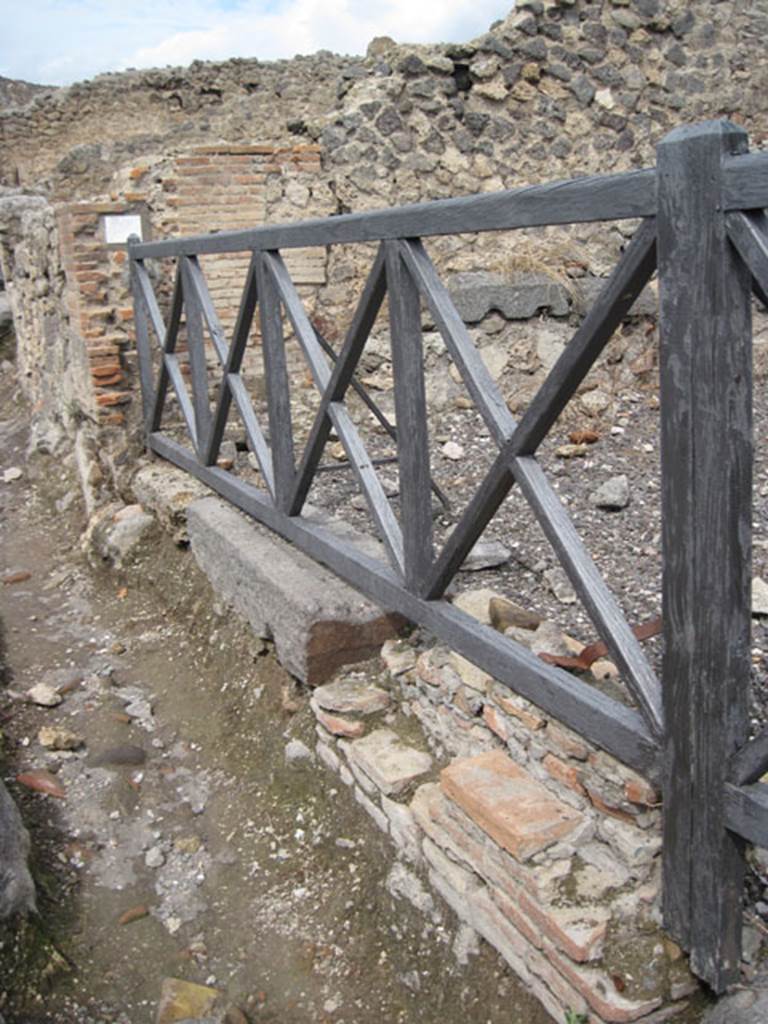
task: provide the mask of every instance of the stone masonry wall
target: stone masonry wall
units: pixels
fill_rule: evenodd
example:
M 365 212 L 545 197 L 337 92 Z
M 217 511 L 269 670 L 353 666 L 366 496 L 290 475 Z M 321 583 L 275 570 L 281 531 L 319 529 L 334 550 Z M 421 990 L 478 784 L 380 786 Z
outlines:
M 17 345 L 19 378 L 36 412 L 32 442 L 52 451 L 73 425 L 92 414 L 92 400 L 88 383 L 88 363 L 83 340 L 71 319 L 71 311 L 67 298 L 67 284 L 59 227 L 53 210 L 44 197 L 4 191 L 0 192 L 0 266 L 13 313 Z
M 385 38 L 373 41 L 365 58 L 339 58 L 326 53 L 270 64 L 241 60 L 146 72 L 127 72 L 39 95 L 27 106 L 0 112 L 0 165 L 8 181 L 33 182 L 55 201 L 105 203 L 147 210 L 153 237 L 220 230 L 515 186 L 534 181 L 648 165 L 659 138 L 680 121 L 728 115 L 744 123 L 758 147 L 768 135 L 765 112 L 759 99 L 768 77 L 761 41 L 768 29 L 766 4 L 671 0 L 526 0 L 483 36 L 465 44 L 405 47 Z M 451 284 L 467 293 L 466 275 L 492 274 L 478 284 L 525 285 L 532 275 L 565 291 L 556 316 L 577 315 L 619 256 L 633 225 L 604 225 L 433 240 L 428 248 Z M 136 424 L 137 403 L 125 273 L 115 255 L 101 256 L 100 265 L 74 272 L 99 274 L 71 304 L 89 346 L 99 341 L 102 375 L 79 382 L 88 412 L 110 427 Z M 480 317 L 467 317 L 476 340 L 513 405 L 525 404 L 571 332 L 565 320 L 513 337 L 496 302 Z M 291 253 L 287 258 L 309 312 L 330 342 L 340 342 L 372 258 L 367 246 Z M 231 327 L 246 265 L 243 256 L 202 260 L 221 320 Z M 610 393 L 620 377 L 654 364 L 655 335 L 636 338 L 601 371 L 599 386 Z M 444 362 L 431 377 L 430 399 L 447 407 L 460 396 Z M 82 208 L 59 216 L 60 229 L 87 212 Z M 159 271 L 161 296 L 167 301 L 170 285 L 167 271 Z M 101 228 L 89 227 L 92 245 Z
M 267 218 L 271 201 L 286 202 L 285 193 L 308 209 L 312 203 L 312 184 L 319 171 L 319 147 L 303 143 L 292 146 L 202 147 L 174 157 L 140 161 L 116 174 L 108 198 L 94 202 L 49 203 L 45 196 L 24 196 L 20 189 L 0 198 L 0 250 L 17 333 L 22 386 L 37 409 L 36 430 L 50 449 L 66 437 L 79 437 L 81 478 L 90 502 L 98 501 L 99 487 L 114 488 L 115 461 L 139 428 L 140 405 L 130 282 L 125 248 L 106 244 L 104 218 L 130 214 L 143 214 L 151 236 L 204 233 L 225 222 L 226 227 L 261 223 Z M 227 333 L 231 332 L 248 265 L 247 256 L 206 257 L 202 261 L 213 299 Z M 325 280 L 325 250 L 295 250 L 286 260 L 301 295 L 311 297 Z M 152 268 L 161 305 L 167 308 L 173 286 L 172 268 Z

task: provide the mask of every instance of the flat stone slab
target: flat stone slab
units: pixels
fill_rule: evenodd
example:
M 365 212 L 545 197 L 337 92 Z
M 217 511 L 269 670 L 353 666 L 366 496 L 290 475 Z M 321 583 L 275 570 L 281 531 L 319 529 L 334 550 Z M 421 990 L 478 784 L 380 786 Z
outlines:
M 554 316 L 568 316 L 571 302 L 568 291 L 563 285 L 544 274 L 524 273 L 511 280 L 501 275 L 489 272 L 465 272 L 453 275 L 449 282 L 450 295 L 459 314 L 466 323 L 475 323 L 483 319 L 489 312 L 496 310 L 508 319 L 529 319 L 544 311 Z
M 314 691 L 313 699 L 323 710 L 331 712 L 360 714 L 365 715 L 383 710 L 390 704 L 390 696 L 385 690 L 358 680 L 340 680 L 320 686 Z
M 194 557 L 218 594 L 245 618 L 258 636 L 274 639 L 278 659 L 287 670 L 303 681 L 313 685 L 323 683 L 340 667 L 376 656 L 385 640 L 395 635 L 403 620 L 378 608 L 309 557 L 217 498 L 207 497 L 193 502 L 187 509 L 187 525 Z
M 575 831 L 583 821 L 583 815 L 559 801 L 543 786 L 500 750 L 483 753 L 474 757 L 458 759 L 441 772 L 441 788 L 479 827 L 519 861 L 523 861 Z
M 350 746 L 350 755 L 353 761 L 376 785 L 384 794 L 390 795 L 402 792 L 411 782 L 431 769 L 433 760 L 429 754 L 408 746 L 390 729 L 384 728 L 372 732 L 369 736 L 353 741 Z

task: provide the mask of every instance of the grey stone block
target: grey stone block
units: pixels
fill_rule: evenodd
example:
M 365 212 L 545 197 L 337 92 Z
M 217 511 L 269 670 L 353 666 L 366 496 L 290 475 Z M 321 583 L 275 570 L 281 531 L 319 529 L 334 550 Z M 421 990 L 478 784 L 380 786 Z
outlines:
M 566 287 L 544 274 L 522 274 L 511 280 L 499 274 L 484 272 L 468 272 L 454 275 L 449 282 L 450 295 L 459 314 L 466 323 L 477 323 L 494 309 L 510 320 L 529 319 L 541 312 L 547 312 L 554 316 L 566 316 L 570 311 L 570 297 Z
M 192 552 L 216 591 L 249 622 L 256 635 L 274 638 L 277 656 L 285 668 L 300 679 L 313 685 L 324 682 L 340 667 L 375 656 L 384 641 L 395 634 L 404 620 L 383 611 L 295 548 L 217 498 L 202 498 L 192 503 L 186 512 Z

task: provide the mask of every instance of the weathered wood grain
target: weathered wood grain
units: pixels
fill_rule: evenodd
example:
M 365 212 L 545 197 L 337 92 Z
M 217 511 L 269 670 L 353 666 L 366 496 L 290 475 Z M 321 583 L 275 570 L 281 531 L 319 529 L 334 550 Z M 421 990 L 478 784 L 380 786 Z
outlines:
M 177 264 L 168 323 L 162 334 L 156 335 L 163 354 L 150 422 L 150 430 L 154 431 L 160 428 L 167 395 L 167 389 L 171 379 L 165 357 L 175 351 L 183 307 L 183 286 L 180 266 Z M 180 403 L 189 405 L 186 390 L 182 384 L 182 395 L 179 395 L 179 389 L 174 381 L 173 385 Z M 194 422 L 193 416 L 184 413 L 188 425 Z
M 738 837 L 762 847 L 768 847 L 768 785 L 760 784 L 738 786 L 726 782 L 724 794 L 724 814 L 726 827 Z
M 342 402 L 335 401 L 327 403 L 328 415 L 345 450 L 349 463 L 355 474 L 378 532 L 397 571 L 404 572 L 404 560 L 402 532 L 357 428 Z M 331 382 L 331 369 L 294 286 L 284 262 L 278 254 L 269 253 L 263 257 L 272 277 L 308 363 L 317 389 L 324 395 Z
M 746 740 L 748 687 L 750 673 L 751 387 L 750 276 L 729 243 L 722 206 L 723 160 L 746 149 L 746 133 L 725 121 L 673 130 L 658 148 L 659 209 L 657 219 L 661 317 L 660 332 L 664 661 L 663 686 L 666 724 L 664 798 L 664 910 L 666 927 L 691 954 L 692 968 L 718 992 L 739 977 L 743 860 L 740 842 L 725 827 L 724 788 L 729 758 Z
M 728 156 L 723 161 L 723 181 L 722 198 L 723 206 L 726 211 L 737 210 L 756 210 L 768 207 L 768 152 L 754 152 Z
M 290 394 L 279 295 L 262 253 L 256 262 L 258 300 L 261 328 L 263 357 L 267 394 L 270 443 L 275 492 L 275 500 L 279 507 L 285 509 L 290 501 L 295 469 Z
M 397 433 L 400 503 L 406 588 L 422 594 L 433 559 L 433 538 L 430 487 L 429 441 L 424 376 L 419 294 L 401 256 L 401 245 L 397 242 L 386 242 L 386 266 Z
M 212 418 L 208 390 L 208 377 L 203 328 L 203 311 L 199 294 L 195 286 L 191 270 L 192 258 L 186 257 L 181 260 L 187 335 L 187 339 L 192 397 L 197 439 L 196 447 L 201 458 L 205 457 L 209 437 Z
M 228 348 L 220 321 L 212 301 L 204 274 L 196 256 L 190 256 L 185 262 L 187 270 L 189 283 L 195 295 L 206 324 L 208 328 L 209 335 L 216 351 L 218 359 L 223 365 L 226 361 Z
M 515 458 L 511 464 L 512 473 L 538 520 L 540 525 L 615 662 L 621 670 L 627 686 L 640 707 L 654 736 L 660 737 L 663 731 L 663 715 L 660 685 L 637 639 L 580 538 L 567 512 L 535 459 L 529 456 Z
M 729 781 L 738 786 L 748 785 L 759 781 L 768 771 L 768 728 L 764 728 L 757 736 L 750 740 L 733 754 L 729 762 L 728 775 Z
M 428 573 L 423 592 L 426 600 L 436 600 L 442 596 L 477 541 L 509 492 L 514 482 L 509 466 L 509 459 L 500 452 L 458 521 Z
M 500 445 L 510 437 L 515 428 L 515 422 L 497 385 L 488 371 L 449 295 L 420 240 L 409 240 L 404 242 L 401 250 L 404 260 L 425 299 L 448 350 L 496 443 Z
M 240 301 L 231 345 L 222 349 L 217 344 L 217 351 L 223 370 L 216 401 L 205 460 L 206 465 L 211 465 L 216 462 L 231 407 L 232 393 L 230 382 L 232 375 L 239 374 L 245 349 L 251 328 L 257 300 L 255 258 L 253 254 L 249 264 Z M 249 446 L 253 449 L 249 438 Z
M 149 333 L 148 311 L 143 299 L 142 289 L 138 279 L 139 268 L 140 264 L 132 260 L 130 267 L 131 282 L 134 310 L 134 319 L 141 390 L 143 419 L 145 430 L 150 431 L 152 412 L 155 400 L 155 389 L 152 370 L 152 362 L 151 343 Z
M 525 455 L 534 453 L 582 382 L 656 268 L 655 238 L 656 234 L 655 219 L 649 218 L 641 224 L 597 299 L 557 361 L 521 419 L 509 443 L 509 453 Z
M 752 275 L 755 295 L 764 307 L 768 308 L 768 218 L 764 211 L 733 212 L 725 218 L 730 239 L 749 268 Z

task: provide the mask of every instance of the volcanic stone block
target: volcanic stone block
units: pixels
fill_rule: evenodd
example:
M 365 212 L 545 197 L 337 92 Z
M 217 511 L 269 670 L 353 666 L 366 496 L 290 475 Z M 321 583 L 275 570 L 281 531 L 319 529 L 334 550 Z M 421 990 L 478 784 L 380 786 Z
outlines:
M 384 640 L 396 634 L 403 621 L 399 616 L 385 613 L 310 558 L 219 499 L 206 497 L 192 503 L 186 515 L 193 554 L 218 594 L 249 622 L 257 636 L 273 638 L 280 663 L 301 680 L 314 685 L 327 680 L 339 667 L 376 656 Z

